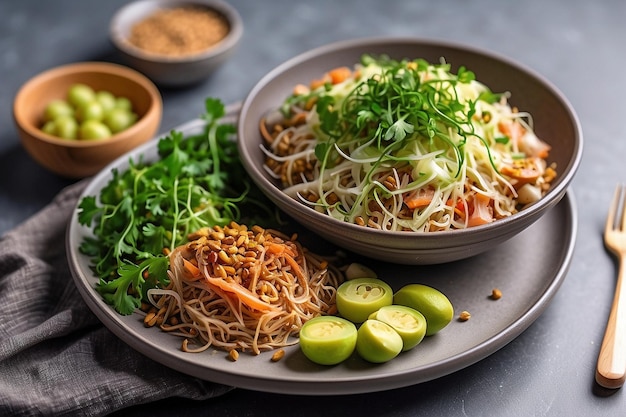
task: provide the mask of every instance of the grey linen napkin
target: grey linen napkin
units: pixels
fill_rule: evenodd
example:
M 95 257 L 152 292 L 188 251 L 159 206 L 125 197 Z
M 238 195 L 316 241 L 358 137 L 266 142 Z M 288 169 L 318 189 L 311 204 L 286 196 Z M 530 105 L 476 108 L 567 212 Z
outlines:
M 73 282 L 66 259 L 65 242 L 66 227 L 79 196 L 86 183 L 82 181 L 64 189 L 52 202 L 38 213 L 0 238 L 0 415 L 78 415 L 93 416 L 104 415 L 132 405 L 142 404 L 170 397 L 181 397 L 199 400 L 217 396 L 229 391 L 230 387 L 190 377 L 161 365 L 133 350 L 102 325 L 81 298 Z

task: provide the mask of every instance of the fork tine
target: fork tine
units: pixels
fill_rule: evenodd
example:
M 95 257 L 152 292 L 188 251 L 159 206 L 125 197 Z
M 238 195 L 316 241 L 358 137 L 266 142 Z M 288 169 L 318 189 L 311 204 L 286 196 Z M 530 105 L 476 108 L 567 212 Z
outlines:
M 605 226 L 605 234 L 613 230 L 615 226 L 615 215 L 619 208 L 620 203 L 621 185 L 618 184 L 615 190 L 613 198 L 608 213 Z
M 625 186 L 621 184 L 620 189 L 620 198 L 621 196 L 620 212 L 619 217 L 620 215 L 619 227 L 621 231 L 626 231 L 626 195 Z

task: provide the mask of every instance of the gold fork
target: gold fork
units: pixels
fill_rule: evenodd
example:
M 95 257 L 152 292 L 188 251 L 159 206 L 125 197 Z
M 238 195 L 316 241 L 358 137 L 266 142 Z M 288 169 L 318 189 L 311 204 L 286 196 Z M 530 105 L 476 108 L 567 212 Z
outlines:
M 598 359 L 596 373 L 596 380 L 598 384 L 606 388 L 615 389 L 619 388 L 624 384 L 626 376 L 626 278 L 622 278 L 626 275 L 626 187 L 618 185 L 615 191 L 613 201 L 609 210 L 605 226 L 604 239 L 606 247 L 617 256 L 619 263 L 619 269 L 613 302 L 606 328 Z

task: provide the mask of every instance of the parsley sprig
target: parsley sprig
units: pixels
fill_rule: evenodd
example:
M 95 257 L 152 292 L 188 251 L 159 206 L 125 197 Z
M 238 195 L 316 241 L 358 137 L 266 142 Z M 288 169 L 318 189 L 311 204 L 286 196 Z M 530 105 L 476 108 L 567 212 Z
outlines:
M 79 251 L 92 258 L 92 268 L 99 280 L 96 288 L 106 302 L 112 305 L 120 314 L 131 314 L 141 303 L 149 288 L 167 285 L 168 257 L 164 255 L 164 249 L 173 249 L 186 241 L 188 234 L 205 226 L 224 225 L 234 220 L 241 221 L 243 211 L 269 217 L 270 213 L 266 200 L 252 187 L 238 156 L 236 142 L 232 140 L 235 130 L 235 125 L 221 122 L 226 110 L 219 99 L 209 98 L 205 100 L 205 112 L 201 117 L 206 123 L 203 133 L 186 137 L 181 132 L 172 131 L 158 142 L 158 160 L 152 163 L 130 160 L 128 169 L 123 172 L 113 169 L 111 179 L 97 196 L 85 196 L 79 204 L 78 220 L 81 225 L 92 227 L 93 237 L 84 238 Z M 246 206 L 255 208 L 246 211 Z

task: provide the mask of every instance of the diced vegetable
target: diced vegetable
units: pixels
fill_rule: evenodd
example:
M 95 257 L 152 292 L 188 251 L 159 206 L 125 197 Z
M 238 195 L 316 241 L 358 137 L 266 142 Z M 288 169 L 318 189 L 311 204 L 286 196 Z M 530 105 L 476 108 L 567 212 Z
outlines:
M 403 345 L 403 341 L 400 335 L 389 325 L 381 321 L 373 319 L 368 319 L 359 327 L 356 348 L 358 354 L 364 359 L 373 363 L 384 363 L 396 357 L 402 351 Z
M 319 316 L 309 320 L 302 326 L 299 337 L 300 348 L 307 358 L 316 363 L 324 365 L 335 365 L 345 360 L 351 355 L 355 348 L 357 340 L 357 330 L 355 325 L 351 322 L 342 318 L 333 316 Z
M 381 280 L 374 278 L 357 278 L 343 282 L 337 290 L 336 300 L 337 304 L 337 308 L 341 316 L 349 320 L 354 323 L 361 323 L 368 319 L 369 315 L 376 311 L 383 306 L 392 304 L 393 298 L 393 290 L 388 284 Z
M 401 336 L 403 343 L 402 351 L 407 351 L 412 349 L 420 343 L 426 335 L 427 323 L 423 314 L 412 308 L 400 305 L 391 305 L 382 307 L 377 311 L 369 316 L 370 319 L 375 319 L 383 322 L 389 325 Z
M 454 312 L 452 304 L 446 296 L 438 290 L 429 286 L 422 284 L 408 284 L 397 291 L 394 295 L 393 300 L 394 304 L 402 305 L 413 308 L 423 314 L 427 323 L 426 336 L 430 336 L 436 333 L 445 327 L 451 322 Z

